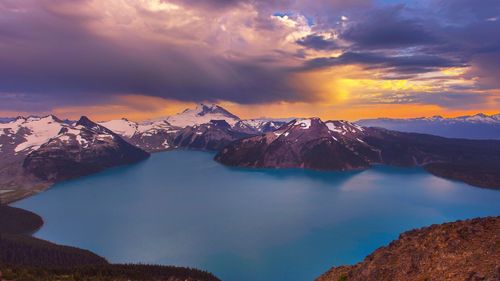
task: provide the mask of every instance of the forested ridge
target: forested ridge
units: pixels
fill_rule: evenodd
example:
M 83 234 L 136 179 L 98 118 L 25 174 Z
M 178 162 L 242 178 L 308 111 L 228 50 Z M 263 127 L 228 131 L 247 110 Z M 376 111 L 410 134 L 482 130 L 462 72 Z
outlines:
M 110 264 L 103 258 L 89 251 L 73 247 L 59 245 L 29 236 L 43 225 L 42 219 L 37 215 L 28 211 L 0 204 L 0 281 L 40 281 L 106 281 L 110 280 L 123 281 L 127 280 L 148 281 L 164 280 L 173 281 L 213 281 L 220 280 L 210 273 L 196 269 L 171 266 L 136 264 Z

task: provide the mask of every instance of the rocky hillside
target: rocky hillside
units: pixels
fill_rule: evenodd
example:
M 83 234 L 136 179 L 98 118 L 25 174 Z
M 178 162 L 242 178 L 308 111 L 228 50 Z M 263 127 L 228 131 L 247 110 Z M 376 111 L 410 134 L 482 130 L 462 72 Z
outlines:
M 399 238 L 387 246 L 379 248 L 356 265 L 335 267 L 319 277 L 316 281 L 351 281 L 384 280 L 413 281 L 418 280 L 441 281 L 495 281 L 500 280 L 500 217 L 489 217 L 436 225 L 403 233 Z
M 366 168 L 374 164 L 383 164 L 406 167 L 421 166 L 433 174 L 447 178 L 461 180 L 473 185 L 492 188 L 500 188 L 500 173 L 497 168 L 500 164 L 500 141 L 488 140 L 478 140 L 450 139 L 428 135 L 397 132 L 379 128 L 367 128 L 345 121 L 328 121 L 324 122 L 317 118 L 295 120 L 273 132 L 237 141 L 224 148 L 216 155 L 215 159 L 223 164 L 233 166 L 273 168 L 304 168 L 324 170 L 349 170 Z

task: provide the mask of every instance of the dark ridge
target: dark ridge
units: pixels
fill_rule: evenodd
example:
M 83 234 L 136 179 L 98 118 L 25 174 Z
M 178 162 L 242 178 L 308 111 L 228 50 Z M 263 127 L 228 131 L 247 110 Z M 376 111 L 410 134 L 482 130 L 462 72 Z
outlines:
M 60 280 L 71 281 L 132 281 L 130 280 L 139 281 L 221 281 L 217 277 L 207 272 L 189 268 L 169 266 L 115 264 L 116 265 L 99 265 L 75 267 L 70 269 L 58 268 L 28 267 L 5 265 L 0 265 L 0 279 L 3 272 L 3 280 L 44 281 Z
M 24 235 L 0 234 L 0 280 L 65 280 L 69 281 L 86 280 L 124 280 L 156 280 L 183 281 L 187 280 L 194 281 L 215 281 L 220 280 L 210 273 L 196 269 L 171 266 L 128 264 L 110 264 L 103 258 L 89 251 L 77 248 L 59 245 Z
M 89 251 L 73 247 L 63 246 L 52 243 L 26 235 L 4 234 L 0 234 L 0 264 L 33 267 L 56 268 L 65 268 L 78 266 L 108 264 L 105 259 Z
M 36 214 L 29 211 L 5 205 L 0 205 L 0 234 L 31 234 L 37 230 L 43 225 L 43 221 L 41 217 Z

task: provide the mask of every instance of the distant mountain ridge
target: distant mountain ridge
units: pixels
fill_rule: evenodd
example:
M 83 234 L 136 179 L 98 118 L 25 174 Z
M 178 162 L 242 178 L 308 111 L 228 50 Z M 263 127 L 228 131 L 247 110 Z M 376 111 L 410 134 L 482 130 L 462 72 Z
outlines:
M 363 126 L 370 127 L 379 127 L 397 131 L 421 133 L 436 135 L 445 137 L 456 138 L 479 139 L 500 139 L 500 114 L 489 115 L 478 113 L 479 114 L 468 116 L 462 116 L 451 118 L 446 118 L 439 116 L 401 119 L 382 118 L 372 119 L 363 119 L 355 122 Z

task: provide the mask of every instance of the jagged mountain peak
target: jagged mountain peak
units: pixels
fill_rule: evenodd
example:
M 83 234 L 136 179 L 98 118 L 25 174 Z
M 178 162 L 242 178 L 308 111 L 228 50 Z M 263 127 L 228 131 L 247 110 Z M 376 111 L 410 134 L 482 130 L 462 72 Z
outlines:
M 77 125 L 86 126 L 84 127 L 91 126 L 89 127 L 96 125 L 98 125 L 92 121 L 86 116 L 81 116 L 79 120 L 77 121 L 76 125 L 79 126 Z

